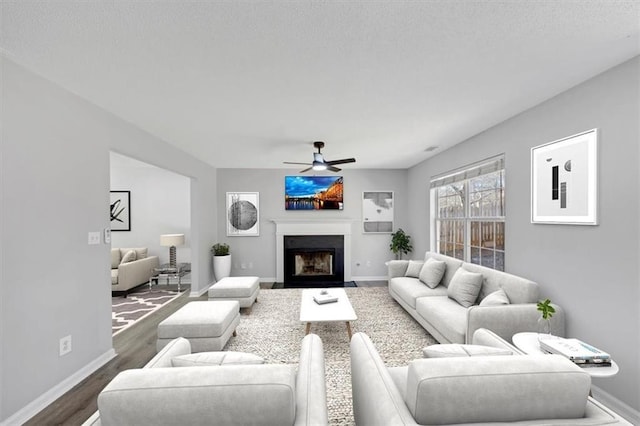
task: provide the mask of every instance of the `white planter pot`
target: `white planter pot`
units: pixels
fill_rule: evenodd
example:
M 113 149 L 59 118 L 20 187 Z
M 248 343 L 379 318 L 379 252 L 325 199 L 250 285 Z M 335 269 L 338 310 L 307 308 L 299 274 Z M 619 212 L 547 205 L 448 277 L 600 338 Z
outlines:
M 224 278 L 230 276 L 231 266 L 231 254 L 224 256 L 213 256 L 213 260 L 214 274 L 217 282 Z

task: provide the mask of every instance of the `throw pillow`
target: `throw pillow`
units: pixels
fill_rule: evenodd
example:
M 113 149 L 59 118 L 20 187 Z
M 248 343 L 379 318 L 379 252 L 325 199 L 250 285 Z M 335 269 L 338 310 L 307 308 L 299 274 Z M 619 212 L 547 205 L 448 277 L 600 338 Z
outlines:
M 406 277 L 411 277 L 418 278 L 424 263 L 424 262 L 421 261 L 409 260 L 408 266 L 406 271 L 405 274 Z
M 255 364 L 263 364 L 265 360 L 261 357 L 253 354 L 240 352 L 227 351 L 225 352 L 205 352 L 188 354 L 175 357 L 171 359 L 172 367 L 213 366 Z
M 436 344 L 423 348 L 423 354 L 425 358 L 463 357 L 509 355 L 513 355 L 512 351 L 505 349 L 479 345 L 455 344 Z
M 511 304 L 506 293 L 505 293 L 503 289 L 496 290 L 498 291 L 493 292 L 488 295 L 480 302 L 479 306 L 493 306 L 506 305 Z
M 120 264 L 123 264 L 131 262 L 136 260 L 136 253 L 134 250 L 130 250 L 123 256 L 121 261 Z
M 430 257 L 424 264 L 419 274 L 419 279 L 429 287 L 434 288 L 438 286 L 444 275 L 446 268 L 446 263 L 443 261 L 439 261 Z
M 470 307 L 475 303 L 482 286 L 483 280 L 482 274 L 467 271 L 461 267 L 456 272 L 450 282 L 447 291 L 448 297 L 456 301 L 464 307 Z

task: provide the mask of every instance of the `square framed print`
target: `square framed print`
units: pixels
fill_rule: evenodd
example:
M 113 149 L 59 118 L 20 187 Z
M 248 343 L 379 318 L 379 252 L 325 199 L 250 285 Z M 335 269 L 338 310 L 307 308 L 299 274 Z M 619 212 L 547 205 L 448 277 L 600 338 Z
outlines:
M 226 199 L 227 236 L 259 236 L 259 192 L 226 192 Z
M 363 233 L 392 233 L 393 229 L 394 211 L 394 191 L 364 191 L 362 204 L 363 212 Z
M 598 173 L 598 141 L 597 128 L 535 147 L 531 149 L 531 223 L 546 224 L 597 225 Z
M 130 191 L 110 191 L 110 223 L 111 231 L 131 231 L 131 214 Z

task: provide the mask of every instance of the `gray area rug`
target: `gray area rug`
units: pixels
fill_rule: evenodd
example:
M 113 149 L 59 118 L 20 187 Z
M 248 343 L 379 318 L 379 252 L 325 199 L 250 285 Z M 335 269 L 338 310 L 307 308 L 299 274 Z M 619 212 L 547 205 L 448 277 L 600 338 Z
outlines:
M 132 325 L 173 300 L 181 294 L 180 292 L 161 289 L 156 287 L 149 290 L 148 286 L 144 286 L 128 294 L 126 298 L 123 296 L 112 296 L 112 332 L 114 335 Z M 184 288 L 180 290 L 184 291 Z
M 231 338 L 224 350 L 250 352 L 261 356 L 269 363 L 297 363 L 301 340 L 304 336 L 304 326 L 299 320 L 300 300 L 302 289 L 262 289 L 250 315 L 243 312 L 236 336 Z M 352 331 L 368 333 L 387 366 L 401 366 L 413 359 L 422 357 L 422 348 L 437 342 L 425 330 L 390 297 L 387 287 L 345 288 L 359 320 L 352 323 Z M 345 323 L 313 323 L 311 332 L 319 335 L 323 342 L 325 353 L 328 409 L 330 425 L 354 425 L 351 397 L 350 358 L 349 342 Z

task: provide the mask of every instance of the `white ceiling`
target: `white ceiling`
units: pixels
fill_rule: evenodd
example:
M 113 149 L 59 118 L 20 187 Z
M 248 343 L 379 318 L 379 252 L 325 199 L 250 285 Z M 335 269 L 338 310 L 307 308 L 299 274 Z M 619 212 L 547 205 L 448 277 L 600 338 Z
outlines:
M 314 140 L 325 140 L 325 159 L 356 157 L 358 161 L 343 168 L 407 168 L 640 53 L 640 0 L 489 1 L 442 0 L 424 1 L 126 1 L 1 1 L 1 52 L 11 59 L 135 125 L 217 167 L 280 168 L 283 161 L 311 162 Z M 423 152 L 428 146 L 440 147 L 432 153 Z

